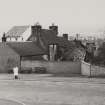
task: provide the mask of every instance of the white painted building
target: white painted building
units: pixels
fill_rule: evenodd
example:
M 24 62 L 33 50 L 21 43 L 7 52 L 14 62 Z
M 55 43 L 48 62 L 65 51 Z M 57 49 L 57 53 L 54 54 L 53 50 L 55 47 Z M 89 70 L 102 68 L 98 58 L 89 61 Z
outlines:
M 11 42 L 9 41 L 14 42 L 14 41 L 17 42 L 15 41 L 19 42 L 23 42 L 28 41 L 26 40 L 30 37 L 31 33 L 31 26 L 13 26 L 15 27 L 11 27 L 13 28 L 9 30 L 6 34 L 7 42 Z

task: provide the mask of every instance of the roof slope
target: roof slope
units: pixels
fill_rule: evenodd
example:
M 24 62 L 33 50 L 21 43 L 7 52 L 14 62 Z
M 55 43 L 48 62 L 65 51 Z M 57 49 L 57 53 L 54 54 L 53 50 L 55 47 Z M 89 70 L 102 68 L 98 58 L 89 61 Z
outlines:
M 9 30 L 6 34 L 7 37 L 18 37 L 22 35 L 29 27 L 30 26 L 13 26 L 15 27 L 11 27 L 13 28 Z
M 42 29 L 41 32 L 41 34 L 40 34 L 43 41 L 47 44 L 52 44 L 56 43 L 56 36 L 54 32 L 50 30 L 46 29 Z
M 42 55 L 46 53 L 40 48 L 35 44 L 37 43 L 31 42 L 10 42 L 6 44 L 8 45 L 21 56 L 29 56 Z
M 66 47 L 72 45 L 70 44 L 74 44 L 70 42 L 64 38 L 59 36 L 56 36 L 54 32 L 52 30 L 42 29 L 41 32 L 41 38 L 44 42 L 46 45 L 53 44 L 58 44 L 60 46 Z

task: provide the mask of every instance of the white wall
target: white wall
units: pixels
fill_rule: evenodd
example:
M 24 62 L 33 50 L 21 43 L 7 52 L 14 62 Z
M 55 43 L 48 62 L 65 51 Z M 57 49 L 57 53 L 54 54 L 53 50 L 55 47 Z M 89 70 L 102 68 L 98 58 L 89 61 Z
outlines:
M 28 28 L 27 29 L 21 36 L 17 38 L 17 41 L 15 37 L 11 37 L 11 40 L 9 36 L 7 39 L 7 41 L 10 42 L 14 42 L 14 41 L 18 42 L 22 42 L 27 41 L 28 37 L 29 38 L 31 34 L 31 26 Z
M 22 34 L 23 40 L 23 41 L 27 41 L 28 37 L 29 38 L 31 34 L 31 26 Z
M 91 76 L 91 65 L 90 64 L 83 61 L 81 63 L 81 74 L 85 76 Z
M 7 40 L 8 42 L 12 42 L 17 41 L 15 37 L 11 37 L 11 40 L 10 37 L 8 37 Z

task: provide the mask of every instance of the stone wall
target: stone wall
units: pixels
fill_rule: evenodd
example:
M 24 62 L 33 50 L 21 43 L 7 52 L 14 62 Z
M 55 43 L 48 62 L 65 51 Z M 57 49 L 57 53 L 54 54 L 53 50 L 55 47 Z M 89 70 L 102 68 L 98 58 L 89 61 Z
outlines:
M 68 73 L 66 74 L 71 73 L 80 74 L 81 72 L 81 63 L 79 62 L 52 62 L 38 61 L 30 61 L 26 60 L 28 61 L 21 61 L 21 68 L 22 68 L 26 67 L 24 68 L 29 67 L 31 68 L 36 67 L 45 67 L 47 69 L 47 73 L 52 73 L 54 74 L 65 73 L 63 74 Z
M 91 65 L 91 76 L 105 76 L 105 67 L 103 67 Z
M 91 70 L 91 65 L 90 64 L 83 61 L 81 63 L 81 74 L 85 76 L 90 76 L 91 75 L 90 68 Z
M 105 67 L 95 66 L 90 64 L 83 61 L 81 63 L 81 74 L 85 76 L 95 77 L 99 76 L 102 77 L 100 76 L 105 76 Z

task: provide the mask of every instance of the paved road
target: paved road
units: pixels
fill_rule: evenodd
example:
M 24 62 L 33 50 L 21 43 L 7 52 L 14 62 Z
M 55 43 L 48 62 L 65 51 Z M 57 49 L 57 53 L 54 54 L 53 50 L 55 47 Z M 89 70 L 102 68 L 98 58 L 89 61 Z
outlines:
M 88 78 L 78 77 L 53 77 L 50 75 L 20 75 L 20 80 L 13 80 L 12 75 L 0 75 L 0 98 L 7 99 L 18 100 L 18 101 L 26 104 L 27 105 L 105 105 L 105 79 Z

